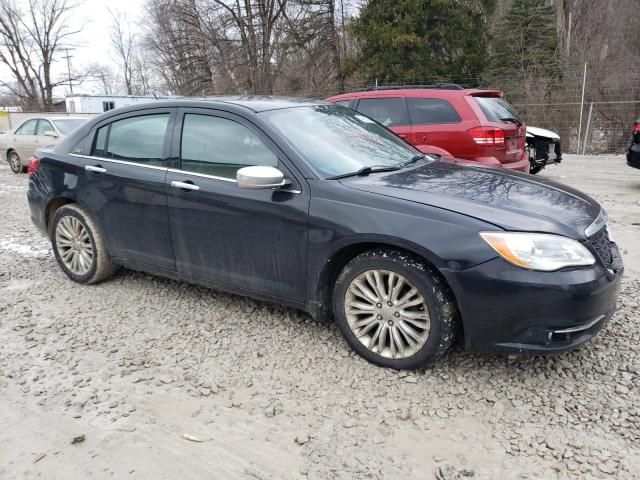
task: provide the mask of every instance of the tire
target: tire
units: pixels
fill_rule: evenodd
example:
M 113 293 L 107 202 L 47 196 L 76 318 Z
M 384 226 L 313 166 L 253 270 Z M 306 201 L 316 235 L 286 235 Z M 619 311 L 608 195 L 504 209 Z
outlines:
M 530 168 L 529 173 L 533 175 L 534 175 L 540 172 L 544 167 L 542 166 L 534 165 L 530 165 Z
M 84 208 L 74 204 L 68 204 L 59 208 L 55 213 L 50 225 L 50 237 L 55 257 L 61 269 L 72 280 L 81 284 L 93 284 L 104 280 L 111 276 L 118 268 L 112 261 L 106 246 L 103 235 L 90 215 Z M 68 259 L 76 255 L 78 259 L 75 263 Z M 91 255 L 87 254 L 87 248 L 91 248 Z
M 22 173 L 27 169 L 22 165 L 21 160 L 17 152 L 12 149 L 7 155 L 7 159 L 11 170 L 13 173 L 18 174 Z
M 358 354 L 376 365 L 397 369 L 414 369 L 429 366 L 439 359 L 450 347 L 455 339 L 459 322 L 457 309 L 453 295 L 446 284 L 434 270 L 417 257 L 394 250 L 376 249 L 361 254 L 350 261 L 344 268 L 335 282 L 333 294 L 333 311 L 338 327 L 348 343 Z M 386 296 L 381 296 L 388 302 L 375 302 L 366 296 L 355 283 L 367 286 L 370 279 L 374 279 L 377 271 L 386 289 Z M 415 287 L 418 294 L 410 297 L 404 308 L 400 308 L 403 298 L 410 293 L 411 287 Z M 413 339 L 413 345 L 408 342 L 407 325 L 415 335 L 420 339 Z M 377 289 L 372 287 L 368 292 L 379 297 Z M 406 314 L 412 315 L 413 319 L 407 319 Z M 422 299 L 422 303 L 409 305 Z M 395 340 L 391 342 L 392 330 Z M 401 284 L 398 275 L 405 283 Z M 349 305 L 349 310 L 345 309 L 345 305 Z M 356 331 L 361 337 L 359 341 Z M 376 342 L 375 336 L 379 330 Z M 390 284 L 395 288 L 388 288 Z M 426 317 L 426 321 L 419 318 Z M 384 343 L 380 340 L 384 336 Z M 383 328 L 387 333 L 382 333 Z

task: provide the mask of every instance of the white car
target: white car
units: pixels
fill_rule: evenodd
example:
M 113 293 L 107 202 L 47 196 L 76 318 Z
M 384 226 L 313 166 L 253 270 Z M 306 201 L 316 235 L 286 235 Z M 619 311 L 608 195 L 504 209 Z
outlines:
M 546 129 L 530 126 L 526 126 L 526 149 L 530 162 L 530 174 L 538 174 L 546 166 L 552 164 L 559 164 L 562 160 L 562 155 L 560 143 L 560 136 L 554 132 Z
M 70 117 L 39 117 L 28 119 L 16 128 L 6 133 L 0 134 L 0 155 L 4 161 L 8 161 L 12 171 L 17 174 L 25 171 L 29 159 L 34 153 L 37 148 L 53 146 L 60 142 L 63 138 L 74 130 L 87 120 L 86 118 Z

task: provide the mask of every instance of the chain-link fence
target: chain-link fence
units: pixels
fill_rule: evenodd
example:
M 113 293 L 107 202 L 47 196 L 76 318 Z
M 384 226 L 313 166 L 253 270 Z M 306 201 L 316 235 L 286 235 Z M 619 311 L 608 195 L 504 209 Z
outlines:
M 624 154 L 630 144 L 633 121 L 640 116 L 640 61 L 600 65 L 570 64 L 536 65 L 535 71 L 524 71 L 517 75 L 487 75 L 481 78 L 475 74 L 458 74 L 449 77 L 407 78 L 382 81 L 374 78 L 368 81 L 350 80 L 341 88 L 337 87 L 334 75 L 327 74 L 320 84 L 311 82 L 306 86 L 276 82 L 272 90 L 262 93 L 266 95 L 299 96 L 322 99 L 344 91 L 351 91 L 375 87 L 425 85 L 440 83 L 455 83 L 482 88 L 499 89 L 520 114 L 527 125 L 539 127 L 554 131 L 560 135 L 564 152 L 584 154 Z M 250 92 L 223 89 L 215 94 L 224 95 L 250 94 Z M 7 127 L 7 118 L 0 118 L 0 130 Z M 6 114 L 16 117 L 23 114 Z

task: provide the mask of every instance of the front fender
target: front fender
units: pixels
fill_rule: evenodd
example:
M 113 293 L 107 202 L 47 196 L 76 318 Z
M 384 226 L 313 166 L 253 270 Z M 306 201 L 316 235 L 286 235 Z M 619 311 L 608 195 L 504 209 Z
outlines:
M 447 210 L 389 196 L 353 189 L 336 182 L 310 182 L 313 192 L 310 203 L 307 281 L 307 304 L 314 304 L 310 308 L 312 314 L 323 309 L 329 309 L 327 290 L 333 287 L 327 283 L 331 276 L 326 272 L 333 272 L 363 250 L 385 246 L 405 250 L 423 258 L 439 270 L 461 271 L 496 257 L 496 253 L 479 237 L 478 232 L 484 230 L 497 230 L 495 226 L 468 216 Z

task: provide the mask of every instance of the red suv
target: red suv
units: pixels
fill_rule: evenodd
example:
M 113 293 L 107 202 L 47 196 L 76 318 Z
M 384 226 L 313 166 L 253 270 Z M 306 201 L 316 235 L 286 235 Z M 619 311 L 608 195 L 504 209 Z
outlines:
M 502 92 L 495 90 L 467 89 L 457 85 L 446 84 L 434 86 L 372 89 L 333 96 L 326 100 L 352 108 L 370 117 L 389 128 L 425 153 L 434 153 L 446 157 L 454 157 L 473 161 L 486 165 L 524 172 L 529 172 L 529 160 L 525 152 L 525 142 L 526 127 L 516 112 L 502 97 Z

